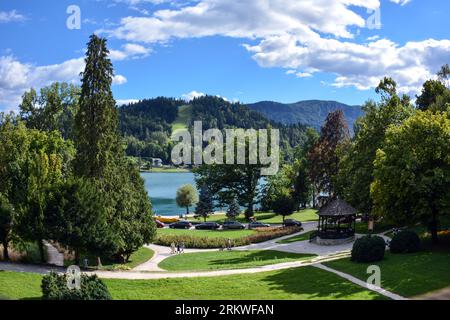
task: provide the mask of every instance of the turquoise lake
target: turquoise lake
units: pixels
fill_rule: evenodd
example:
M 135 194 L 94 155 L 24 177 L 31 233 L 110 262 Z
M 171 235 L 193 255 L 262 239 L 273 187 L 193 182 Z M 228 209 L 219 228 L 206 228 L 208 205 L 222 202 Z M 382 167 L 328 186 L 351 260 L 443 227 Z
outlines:
M 178 215 L 185 212 L 185 209 L 177 207 L 176 200 L 175 201 L 177 189 L 185 184 L 191 184 L 195 186 L 194 173 L 140 173 L 145 182 L 145 187 L 151 199 L 154 214 L 163 216 L 174 215 Z M 190 211 L 195 210 L 192 207 Z
M 176 193 L 179 187 L 185 184 L 190 184 L 196 187 L 194 175 L 193 173 L 140 173 L 145 182 L 145 187 L 150 197 L 153 209 L 154 215 L 168 216 L 185 214 L 186 210 L 187 209 L 178 207 L 176 203 Z M 260 184 L 260 189 L 265 183 L 265 179 L 261 179 Z M 195 207 L 190 207 L 190 213 L 194 213 Z M 242 207 L 243 211 L 246 208 Z M 220 209 L 224 211 L 224 208 Z

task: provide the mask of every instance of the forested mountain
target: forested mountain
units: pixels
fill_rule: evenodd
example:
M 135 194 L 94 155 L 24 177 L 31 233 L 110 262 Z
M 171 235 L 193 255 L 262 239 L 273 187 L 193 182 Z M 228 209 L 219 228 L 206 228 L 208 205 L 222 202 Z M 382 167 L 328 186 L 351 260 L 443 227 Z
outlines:
M 180 100 L 165 98 L 158 98 L 150 100 L 145 100 L 119 108 L 120 128 L 127 142 L 127 155 L 146 158 L 151 157 L 161 158 L 166 163 L 170 163 L 170 151 L 173 145 L 170 139 L 172 130 L 180 127 L 180 122 L 185 121 L 185 127 L 192 128 L 193 121 L 202 121 L 204 130 L 211 128 L 226 129 L 224 128 L 264 129 L 270 127 L 280 129 L 280 139 L 281 149 L 286 159 L 291 158 L 295 147 L 302 144 L 306 138 L 307 126 L 298 124 L 284 125 L 268 119 L 263 115 L 239 103 L 231 103 L 215 96 L 205 96 L 193 100 L 188 108 L 180 108 L 184 103 Z M 182 114 L 177 111 L 184 110 Z M 186 112 L 191 113 L 186 116 Z
M 343 112 L 351 130 L 354 123 L 363 113 L 360 106 L 351 106 L 333 101 L 309 100 L 290 104 L 286 104 L 270 101 L 264 101 L 248 105 L 249 108 L 259 112 L 271 120 L 285 124 L 294 124 L 299 123 L 307 125 L 319 130 L 323 124 L 325 119 L 329 113 L 341 109 Z

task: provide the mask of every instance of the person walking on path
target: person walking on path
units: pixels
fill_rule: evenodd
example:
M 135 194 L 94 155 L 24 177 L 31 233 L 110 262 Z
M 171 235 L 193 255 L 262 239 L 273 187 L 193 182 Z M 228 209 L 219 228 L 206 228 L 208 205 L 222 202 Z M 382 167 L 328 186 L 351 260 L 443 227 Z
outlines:
M 185 244 L 183 241 L 181 244 L 181 253 L 184 253 L 185 245 Z
M 178 241 L 177 246 L 177 254 L 180 254 L 181 252 L 181 245 Z
M 231 251 L 232 249 L 232 243 L 231 239 L 228 239 L 227 242 L 227 250 Z
M 171 253 L 172 255 L 176 253 L 176 246 L 174 242 L 172 242 L 171 245 Z

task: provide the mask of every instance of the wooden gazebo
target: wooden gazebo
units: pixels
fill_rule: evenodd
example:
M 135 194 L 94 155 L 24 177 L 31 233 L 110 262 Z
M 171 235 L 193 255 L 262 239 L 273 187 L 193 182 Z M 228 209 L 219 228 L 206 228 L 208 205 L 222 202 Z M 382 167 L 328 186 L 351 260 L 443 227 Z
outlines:
M 353 240 L 355 236 L 356 218 L 357 210 L 341 199 L 336 199 L 328 201 L 328 203 L 321 207 L 318 213 L 319 216 L 318 227 L 315 237 L 316 242 L 320 244 L 330 245 L 344 243 Z

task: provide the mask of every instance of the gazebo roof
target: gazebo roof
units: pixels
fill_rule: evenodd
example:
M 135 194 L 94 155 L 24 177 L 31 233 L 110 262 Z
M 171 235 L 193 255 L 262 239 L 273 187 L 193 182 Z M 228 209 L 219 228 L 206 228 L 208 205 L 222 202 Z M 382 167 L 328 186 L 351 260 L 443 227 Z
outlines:
M 340 199 L 334 199 L 329 202 L 325 205 L 321 207 L 318 213 L 319 216 L 346 216 L 355 215 L 358 211 L 350 205 L 344 201 Z

